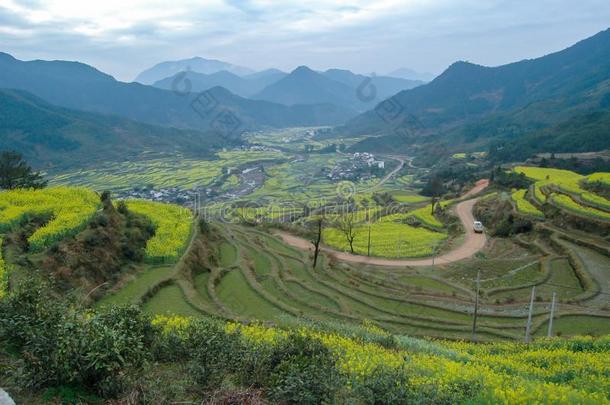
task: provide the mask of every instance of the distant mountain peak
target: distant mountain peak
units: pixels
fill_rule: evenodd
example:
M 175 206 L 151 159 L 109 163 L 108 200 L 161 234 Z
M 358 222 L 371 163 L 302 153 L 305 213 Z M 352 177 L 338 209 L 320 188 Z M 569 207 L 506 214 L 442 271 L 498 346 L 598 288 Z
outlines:
M 441 75 L 442 76 L 448 73 L 467 73 L 476 72 L 484 70 L 489 69 L 489 68 L 482 65 L 476 64 L 466 61 L 456 61 L 449 66 Z
M 299 66 L 290 73 L 292 74 L 315 74 L 316 72 L 307 66 L 303 65 Z

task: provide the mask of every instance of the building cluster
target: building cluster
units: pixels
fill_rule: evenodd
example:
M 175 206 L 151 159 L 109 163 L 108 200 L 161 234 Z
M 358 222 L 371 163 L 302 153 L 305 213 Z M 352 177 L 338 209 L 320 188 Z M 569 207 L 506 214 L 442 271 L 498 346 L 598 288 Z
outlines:
M 185 189 L 174 187 L 156 189 L 152 187 L 136 187 L 134 189 L 116 192 L 116 197 L 120 199 L 144 199 L 154 201 L 184 205 L 188 205 L 192 204 L 203 196 L 206 196 L 212 190 L 203 188 Z
M 328 178 L 334 181 L 347 180 L 367 180 L 371 178 L 377 177 L 377 175 L 382 174 L 385 169 L 385 162 L 382 160 L 377 160 L 373 154 L 366 152 L 357 152 L 347 156 L 348 159 L 340 161 L 331 169 L 325 174 Z

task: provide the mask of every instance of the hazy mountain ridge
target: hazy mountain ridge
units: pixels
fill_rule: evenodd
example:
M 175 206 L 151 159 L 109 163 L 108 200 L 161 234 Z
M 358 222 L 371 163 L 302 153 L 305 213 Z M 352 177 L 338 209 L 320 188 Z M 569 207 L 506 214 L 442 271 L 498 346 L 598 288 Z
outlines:
M 289 74 L 278 81 L 266 87 L 251 98 L 271 101 L 287 105 L 302 104 L 328 103 L 363 111 L 371 107 L 380 100 L 388 97 L 403 89 L 412 88 L 423 83 L 414 81 L 385 77 L 371 77 L 355 74 L 348 70 L 332 69 L 322 72 L 315 71 L 306 66 L 300 66 Z
M 344 122 L 355 115 L 354 111 L 339 107 L 327 108 L 323 105 L 303 107 L 287 107 L 283 105 L 246 99 L 233 95 L 227 91 L 219 92 L 221 99 L 209 99 L 204 111 L 194 105 L 201 101 L 201 95 L 197 92 L 184 92 L 183 82 L 179 84 L 177 91 L 169 91 L 136 83 L 127 83 L 121 82 L 87 65 L 75 62 L 51 61 L 20 61 L 5 54 L 0 60 L 0 88 L 12 88 L 27 91 L 53 104 L 69 108 L 99 113 L 120 115 L 130 119 L 157 125 L 204 130 L 216 127 L 219 115 L 230 113 L 235 114 L 232 118 L 244 129 L 252 129 L 267 126 L 334 125 Z M 210 92 L 207 97 L 214 96 Z
M 427 72 L 419 72 L 409 68 L 403 67 L 387 73 L 386 76 L 405 79 L 409 80 L 413 80 L 427 82 L 431 81 L 435 78 L 434 74 Z
M 193 92 L 201 92 L 217 86 L 223 87 L 233 93 L 242 97 L 248 97 L 260 91 L 268 85 L 277 81 L 286 76 L 286 73 L 279 71 L 265 71 L 242 77 L 223 70 L 212 74 L 205 74 L 189 71 L 177 73 L 177 74 L 155 82 L 153 86 L 163 89 L 172 90 L 181 83 L 188 81 L 188 85 Z
M 154 83 L 155 87 L 170 90 L 175 88 L 182 84 L 194 91 L 204 91 L 216 86 L 220 86 L 242 97 L 264 100 L 286 105 L 307 104 L 333 104 L 337 106 L 363 111 L 373 106 L 378 102 L 393 95 L 402 90 L 415 87 L 425 82 L 382 76 L 367 76 L 340 69 L 331 69 L 321 72 L 315 71 L 305 66 L 301 66 L 288 74 L 276 69 L 270 69 L 242 77 L 226 71 L 222 71 L 207 75 L 190 71 L 182 72 Z
M 217 60 L 197 57 L 187 59 L 161 62 L 142 72 L 133 80 L 143 84 L 152 84 L 158 81 L 172 76 L 180 72 L 189 71 L 205 74 L 212 74 L 222 71 L 226 71 L 234 74 L 240 76 L 251 74 L 256 72 L 254 70 L 244 67 Z

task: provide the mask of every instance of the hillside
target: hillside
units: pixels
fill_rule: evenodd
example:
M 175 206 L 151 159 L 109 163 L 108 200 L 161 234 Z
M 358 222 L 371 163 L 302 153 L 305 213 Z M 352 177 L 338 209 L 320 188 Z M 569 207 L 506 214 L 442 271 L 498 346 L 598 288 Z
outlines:
M 213 59 L 207 59 L 199 57 L 193 57 L 193 58 L 174 61 L 167 61 L 156 64 L 156 65 L 141 72 L 133 81 L 149 85 L 183 71 L 190 71 L 205 74 L 211 74 L 223 71 L 229 72 L 241 76 L 254 73 L 254 71 L 248 68 Z
M 21 91 L 0 89 L 0 149 L 17 150 L 38 167 L 57 166 L 61 167 L 82 166 L 104 161 L 120 161 L 149 152 L 172 154 L 176 153 L 200 157 L 210 156 L 212 151 L 231 144 L 230 140 L 224 138 L 216 131 L 201 132 L 160 127 L 146 124 L 115 116 L 88 113 L 54 106 L 31 94 Z
M 223 119 L 229 117 L 230 124 L 227 132 L 234 132 L 234 126 L 239 126 L 241 130 L 266 126 L 279 127 L 309 125 L 332 125 L 344 122 L 354 114 L 350 110 L 338 108 L 327 108 L 322 105 L 288 107 L 274 103 L 243 99 L 225 90 L 216 90 L 202 96 L 198 93 L 183 93 L 185 84 L 181 83 L 176 92 L 159 89 L 137 83 L 123 83 L 87 65 L 75 62 L 55 61 L 20 61 L 7 54 L 0 54 L 0 88 L 11 88 L 27 91 L 53 104 L 69 108 L 99 113 L 119 115 L 131 119 L 151 124 L 203 130 L 211 128 L 226 130 L 222 126 L 228 121 Z
M 90 190 L 74 188 L 51 188 L 39 191 L 23 190 L 0 193 L 0 201 L 25 208 L 2 217 L 3 246 L 0 267 L 1 281 L 10 276 L 10 283 L 0 283 L 0 361 L 11 370 L 24 370 L 24 374 L 0 373 L 0 384 L 21 403 L 41 403 L 48 400 L 92 403 L 141 395 L 155 403 L 211 397 L 279 403 L 350 403 L 410 404 L 414 402 L 495 404 L 502 403 L 596 404 L 608 402 L 608 336 L 537 338 L 528 344 L 504 341 L 469 343 L 471 315 L 467 313 L 440 321 L 441 311 L 428 301 L 418 311 L 413 308 L 439 281 L 399 294 L 404 299 L 414 295 L 413 302 L 388 302 L 387 309 L 376 314 L 370 310 L 384 305 L 375 291 L 387 293 L 404 282 L 379 277 L 376 281 L 336 263 L 331 271 L 309 271 L 294 264 L 296 252 L 280 246 L 267 235 L 251 229 L 196 226 L 190 212 L 173 205 L 131 200 L 113 205 L 106 194 L 101 199 Z M 502 315 L 491 316 L 482 309 L 478 338 L 504 340 L 522 332 L 523 303 L 504 305 Z M 559 305 L 565 313 L 557 314 L 555 329 L 570 331 L 578 328 L 577 305 L 562 299 Z M 347 304 L 357 310 L 343 319 L 333 316 L 308 319 L 298 310 L 278 316 L 280 309 L 307 307 L 339 313 Z M 436 328 L 439 338 L 418 338 L 391 330 L 401 323 L 393 316 L 400 311 L 412 318 L 402 326 L 416 332 L 423 327 Z M 468 292 L 451 284 L 443 286 L 444 294 L 433 295 L 434 301 L 460 302 Z M 546 305 L 537 298 L 534 331 L 536 337 L 546 333 Z M 274 249 L 281 252 L 274 261 L 239 259 L 238 254 L 256 254 Z M 510 291 L 486 279 L 487 293 L 516 293 L 524 280 L 522 274 Z M 604 331 L 606 315 L 591 315 L 590 329 Z M 272 323 L 253 322 L 255 310 L 276 314 Z M 559 263 L 571 255 L 546 257 L 554 272 L 561 272 Z M 285 260 L 293 275 L 279 275 L 275 260 Z M 543 284 L 565 283 L 568 278 L 532 281 L 546 295 Z M 544 179 L 550 172 L 530 167 L 526 175 Z M 35 220 L 50 211 L 56 216 L 46 227 Z M 79 300 L 57 292 L 70 290 L 74 283 L 87 287 L 73 292 Z M 233 249 L 234 236 L 248 240 L 238 249 Z M 98 255 L 109 265 L 94 272 Z M 295 298 L 283 302 L 276 298 L 291 291 Z M 578 294 L 565 287 L 560 292 L 576 299 Z M 332 279 L 345 277 L 351 281 L 344 287 Z M 275 286 L 258 295 L 248 289 Z M 505 312 L 510 306 L 521 312 L 519 318 Z M 338 306 L 328 303 L 340 295 L 354 300 L 341 299 Z M 264 240 L 265 248 L 258 250 L 249 244 Z M 509 324 L 488 335 L 499 321 Z M 572 246 L 567 241 L 557 237 L 554 244 Z M 207 310 L 222 303 L 215 317 Z M 588 299 L 603 301 L 598 294 L 588 294 Z M 85 306 L 86 300 L 99 300 L 92 306 Z M 233 289 L 222 286 L 230 278 Z M 110 237 L 113 248 L 104 249 Z M 37 272 L 38 264 L 49 273 Z M 121 256 L 107 256 L 109 250 Z M 222 277 L 220 284 L 210 277 Z M 297 277 L 309 281 L 296 283 Z
M 537 153 L 550 151 L 555 153 L 570 152 L 579 152 L 598 151 L 610 149 L 610 107 L 592 112 L 578 114 L 567 120 L 546 128 L 533 131 L 517 138 L 508 140 L 500 139 L 492 143 L 489 156 L 491 160 L 499 162 L 518 161 L 528 156 L 532 156 Z
M 429 142 L 444 142 L 448 144 L 489 143 L 489 138 L 518 137 L 567 120 L 571 115 L 590 112 L 607 107 L 610 99 L 610 30 L 606 30 L 569 48 L 540 58 L 522 61 L 497 67 L 485 67 L 466 62 L 457 62 L 428 84 L 399 93 L 374 109 L 354 118 L 341 130 L 342 134 L 386 134 L 395 132 L 408 137 L 407 143 L 426 143 L 426 136 L 433 135 Z M 381 139 L 378 144 L 384 144 L 387 140 Z

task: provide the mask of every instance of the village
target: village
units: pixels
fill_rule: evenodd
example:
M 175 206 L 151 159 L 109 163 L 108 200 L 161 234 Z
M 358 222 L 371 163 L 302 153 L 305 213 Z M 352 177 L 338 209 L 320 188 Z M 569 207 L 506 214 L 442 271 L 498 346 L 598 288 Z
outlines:
M 326 177 L 332 181 L 351 180 L 349 181 L 360 180 L 367 180 L 385 175 L 385 162 L 382 160 L 377 160 L 372 153 L 364 152 L 356 152 L 348 156 L 348 159 L 340 161 L 331 169 L 326 173 Z

